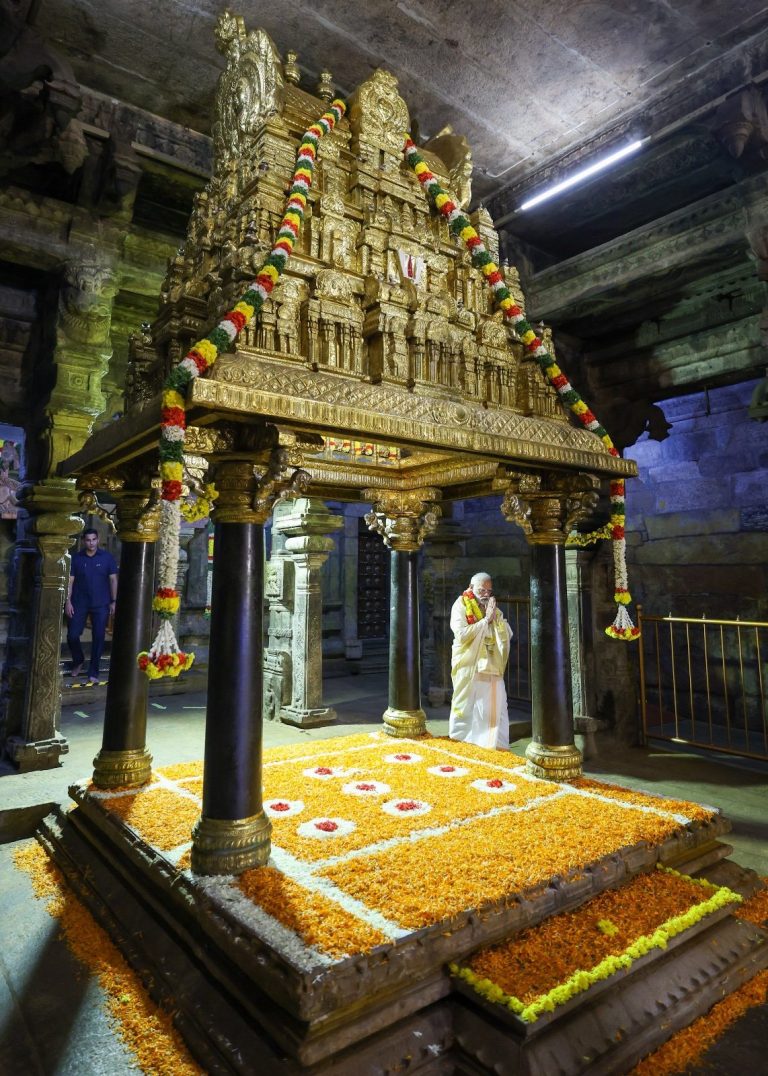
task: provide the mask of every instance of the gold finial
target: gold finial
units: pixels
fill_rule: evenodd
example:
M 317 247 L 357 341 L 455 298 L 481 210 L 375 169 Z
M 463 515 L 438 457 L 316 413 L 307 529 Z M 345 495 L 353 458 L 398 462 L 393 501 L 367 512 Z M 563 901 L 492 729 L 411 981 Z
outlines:
M 332 100 L 334 93 L 334 86 L 331 73 L 326 70 L 321 72 L 318 83 L 316 87 L 316 92 L 319 97 L 327 102 Z
M 298 54 L 293 50 L 289 50 L 286 54 L 284 66 L 284 75 L 287 82 L 298 85 L 300 81 L 300 70 L 298 64 Z

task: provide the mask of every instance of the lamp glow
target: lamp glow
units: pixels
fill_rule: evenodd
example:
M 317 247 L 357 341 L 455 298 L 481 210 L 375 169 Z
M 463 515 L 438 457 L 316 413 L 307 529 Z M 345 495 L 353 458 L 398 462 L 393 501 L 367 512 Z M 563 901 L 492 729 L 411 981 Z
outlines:
M 649 139 L 645 138 L 634 141 L 624 146 L 607 156 L 580 170 L 552 187 L 545 190 L 521 204 L 520 211 L 526 210 L 576 185 L 585 179 L 609 167 L 613 164 L 637 151 Z

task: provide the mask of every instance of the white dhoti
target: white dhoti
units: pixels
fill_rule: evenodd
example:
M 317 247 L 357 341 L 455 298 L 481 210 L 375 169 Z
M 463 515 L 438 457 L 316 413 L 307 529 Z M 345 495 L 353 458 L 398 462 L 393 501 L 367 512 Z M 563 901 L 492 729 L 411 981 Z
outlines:
M 485 620 L 469 623 L 463 601 L 460 597 L 454 604 L 451 614 L 451 626 L 454 636 L 452 663 L 453 695 L 449 723 L 449 735 L 451 739 L 467 741 L 482 747 L 506 749 L 509 744 L 509 723 L 506 692 L 503 674 L 508 659 L 511 630 L 498 609 L 492 624 Z

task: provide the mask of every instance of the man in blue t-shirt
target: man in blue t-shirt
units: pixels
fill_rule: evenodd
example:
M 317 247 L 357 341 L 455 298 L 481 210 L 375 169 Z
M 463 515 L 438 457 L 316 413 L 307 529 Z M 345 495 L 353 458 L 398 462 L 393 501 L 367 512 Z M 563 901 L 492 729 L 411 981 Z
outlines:
M 99 682 L 99 666 L 109 615 L 114 612 L 117 587 L 117 565 L 112 555 L 107 551 L 99 548 L 98 532 L 92 528 L 83 533 L 84 549 L 72 555 L 67 600 L 65 606 L 65 614 L 69 621 L 67 639 L 72 657 L 72 677 L 79 676 L 85 660 L 80 638 L 85 626 L 86 618 L 90 613 L 92 626 L 92 642 L 88 676 L 89 687 Z

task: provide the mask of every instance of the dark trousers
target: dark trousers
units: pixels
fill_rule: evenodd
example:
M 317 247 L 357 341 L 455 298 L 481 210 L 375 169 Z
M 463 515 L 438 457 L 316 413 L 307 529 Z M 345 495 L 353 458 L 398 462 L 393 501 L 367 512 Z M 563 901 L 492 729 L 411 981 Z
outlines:
M 88 674 L 90 678 L 98 679 L 100 659 L 104 644 L 109 612 L 109 605 L 92 608 L 84 606 L 73 605 L 74 615 L 68 622 L 67 641 L 72 655 L 73 667 L 82 665 L 85 659 L 80 637 L 85 627 L 86 618 L 90 612 L 92 625 L 92 640 L 91 653 Z

